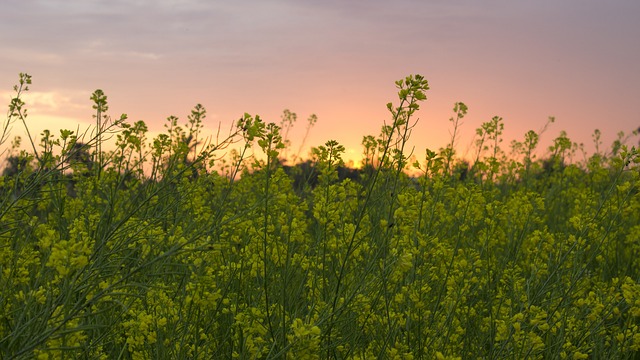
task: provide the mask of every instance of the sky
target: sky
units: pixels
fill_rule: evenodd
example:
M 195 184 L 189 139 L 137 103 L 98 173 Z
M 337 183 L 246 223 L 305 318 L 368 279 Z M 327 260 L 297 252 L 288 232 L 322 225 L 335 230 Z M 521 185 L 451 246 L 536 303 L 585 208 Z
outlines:
M 496 115 L 504 118 L 504 150 L 513 139 L 521 140 L 528 130 L 540 131 L 551 115 L 557 119 L 542 136 L 543 151 L 564 129 L 570 138 L 593 152 L 592 133 L 598 128 L 607 147 L 621 130 L 628 134 L 640 125 L 640 116 L 636 108 L 640 91 L 640 6 L 639 0 L 484 0 L 403 0 L 393 1 L 283 0 L 211 1 L 202 0 L 0 0 L 0 99 L 8 104 L 20 72 L 32 74 L 34 80 L 26 100 L 29 111 L 28 124 L 34 134 L 47 129 L 86 127 L 93 123 L 90 94 L 100 88 L 108 95 L 109 113 L 115 119 L 125 112 L 131 121 L 144 120 L 153 134 L 162 131 L 167 116 L 175 115 L 183 121 L 198 102 L 208 110 L 205 126 L 211 131 L 225 129 L 244 113 L 259 114 L 265 121 L 279 123 L 284 108 L 296 113 L 299 118 L 289 136 L 294 150 L 299 147 L 306 128 L 305 120 L 313 113 L 319 117 L 305 145 L 318 146 L 333 138 L 347 148 L 346 159 L 359 159 L 364 135 L 378 135 L 383 124 L 390 121 L 386 103 L 398 103 L 394 81 L 411 74 L 423 74 L 431 86 L 416 118 L 420 119 L 411 136 L 415 154 L 421 157 L 426 148 L 437 150 L 450 142 L 453 103 L 463 101 L 470 109 L 460 128 L 456 149 L 461 156 L 472 154 L 475 129 Z M 21 134 L 20 124 L 14 124 L 13 134 Z M 630 145 L 638 143 L 638 137 L 630 138 Z

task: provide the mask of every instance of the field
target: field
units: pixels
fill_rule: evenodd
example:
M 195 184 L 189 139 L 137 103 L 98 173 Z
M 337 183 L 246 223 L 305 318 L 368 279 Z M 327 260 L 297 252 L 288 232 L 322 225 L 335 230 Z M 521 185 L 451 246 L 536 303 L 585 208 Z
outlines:
M 257 359 L 640 359 L 640 172 L 638 151 L 620 141 L 577 162 L 578 147 L 562 132 L 542 159 L 535 158 L 539 134 L 532 131 L 510 146 L 510 155 L 501 147 L 502 119 L 495 117 L 478 129 L 474 161 L 458 159 L 454 149 L 456 129 L 468 110 L 463 103 L 455 103 L 451 144 L 416 159 L 407 158 L 405 146 L 415 122 L 413 114 L 426 98 L 427 81 L 417 74 L 398 81 L 398 104 L 388 104 L 391 119 L 378 136 L 364 136 L 365 167 L 357 171 L 342 166 L 343 147 L 333 140 L 314 148 L 311 161 L 285 167 L 279 158 L 288 145 L 284 129 L 247 113 L 227 135 L 209 143 L 200 138 L 206 110 L 197 105 L 184 124 L 170 116 L 165 133 L 149 140 L 145 123 L 107 117 L 107 97 L 98 89 L 93 95 L 96 125 L 89 135 L 66 130 L 42 134 L 40 142 L 26 144 L 30 151 L 20 150 L 17 139 L 10 144 L 8 126 L 26 126 L 26 105 L 21 99 L 32 78 L 21 74 L 1 138 L 6 161 L 0 184 L 0 359 Z M 114 150 L 103 150 L 108 137 L 115 141 Z

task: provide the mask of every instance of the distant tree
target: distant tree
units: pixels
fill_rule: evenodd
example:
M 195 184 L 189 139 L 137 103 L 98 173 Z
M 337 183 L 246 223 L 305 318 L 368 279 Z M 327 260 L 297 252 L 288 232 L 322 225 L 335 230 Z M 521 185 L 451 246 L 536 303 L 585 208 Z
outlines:
M 463 182 L 470 178 L 469 174 L 471 167 L 468 161 L 464 160 L 459 160 L 461 161 L 456 162 L 452 170 L 453 178 L 456 180 L 462 181 Z
M 76 167 L 79 163 L 85 170 L 90 172 L 94 167 L 95 163 L 92 156 L 89 151 L 90 146 L 81 142 L 75 142 L 71 148 L 68 157 L 67 161 L 72 167 Z
M 22 172 L 31 168 L 31 158 L 26 153 L 22 152 L 15 155 L 9 155 L 6 160 L 6 166 L 1 175 L 9 177 L 14 177 L 18 175 Z
M 293 187 L 298 193 L 302 193 L 307 188 L 314 188 L 318 183 L 318 172 L 313 162 L 310 160 L 298 163 L 292 166 L 282 164 L 284 161 L 284 159 L 281 160 L 282 167 L 285 172 L 293 181 Z

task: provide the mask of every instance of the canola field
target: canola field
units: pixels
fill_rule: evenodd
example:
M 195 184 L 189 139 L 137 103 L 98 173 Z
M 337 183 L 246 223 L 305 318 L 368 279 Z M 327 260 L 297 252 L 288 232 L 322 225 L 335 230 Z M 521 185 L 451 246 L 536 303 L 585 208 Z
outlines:
M 610 147 L 578 160 L 579 147 L 561 132 L 543 157 L 535 158 L 540 134 L 531 131 L 508 147 L 501 143 L 503 119 L 495 117 L 477 129 L 475 159 L 464 161 L 455 155 L 455 132 L 448 146 L 410 159 L 405 147 L 415 123 L 414 114 L 426 99 L 427 81 L 417 74 L 398 81 L 396 104 L 388 104 L 390 119 L 379 135 L 363 137 L 364 166 L 359 172 L 342 166 L 343 147 L 334 140 L 313 148 L 311 160 L 287 167 L 280 158 L 289 145 L 283 130 L 292 123 L 267 124 L 259 117 L 246 114 L 227 135 L 210 142 L 201 138 L 206 110 L 197 105 L 184 123 L 170 116 L 165 133 L 148 140 L 145 122 L 108 117 L 107 97 L 98 89 L 93 95 L 96 127 L 85 135 L 68 130 L 46 132 L 19 146 L 6 129 L 29 124 L 23 96 L 32 79 L 22 73 L 2 131 L 4 170 L 0 180 L 0 359 L 636 359 L 640 357 L 640 172 L 638 152 L 621 139 Z M 451 122 L 456 130 L 468 108 L 457 102 Z M 107 138 L 115 144 L 107 151 Z

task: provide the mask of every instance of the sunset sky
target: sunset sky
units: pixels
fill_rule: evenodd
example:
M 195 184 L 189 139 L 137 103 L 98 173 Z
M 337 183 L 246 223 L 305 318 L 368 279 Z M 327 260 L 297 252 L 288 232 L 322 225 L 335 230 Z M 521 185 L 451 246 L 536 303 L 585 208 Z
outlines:
M 267 121 L 279 123 L 282 111 L 287 108 L 299 115 L 291 136 L 294 149 L 299 147 L 309 114 L 316 113 L 319 119 L 306 144 L 316 146 L 334 138 L 348 148 L 347 158 L 358 158 L 363 135 L 376 135 L 389 115 L 384 104 L 397 101 L 394 81 L 411 74 L 424 74 L 431 87 L 418 115 L 419 122 L 412 136 L 416 154 L 422 155 L 425 148 L 438 149 L 448 143 L 453 104 L 461 100 L 470 108 L 462 126 L 458 150 L 462 155 L 468 151 L 476 128 L 496 115 L 505 119 L 505 150 L 512 139 L 521 139 L 526 131 L 541 129 L 550 115 L 557 119 L 543 136 L 545 146 L 564 129 L 572 140 L 591 148 L 593 129 L 601 129 L 607 147 L 620 130 L 629 133 L 640 126 L 639 104 L 640 89 L 640 0 L 525 0 L 349 1 L 238 0 L 234 1 L 175 0 L 2 0 L 0 7 L 0 97 L 7 105 L 20 72 L 32 74 L 33 84 L 27 100 L 29 125 L 37 132 L 46 127 L 52 130 L 92 124 L 90 94 L 99 87 L 108 95 L 111 117 L 126 113 L 131 121 L 144 120 L 152 131 L 161 131 L 166 118 L 173 114 L 184 121 L 195 104 L 202 103 L 209 112 L 205 124 L 211 131 L 221 123 L 224 129 L 244 113 L 258 114 Z M 638 137 L 632 137 L 628 143 L 637 145 Z M 15 123 L 14 134 L 22 129 Z

